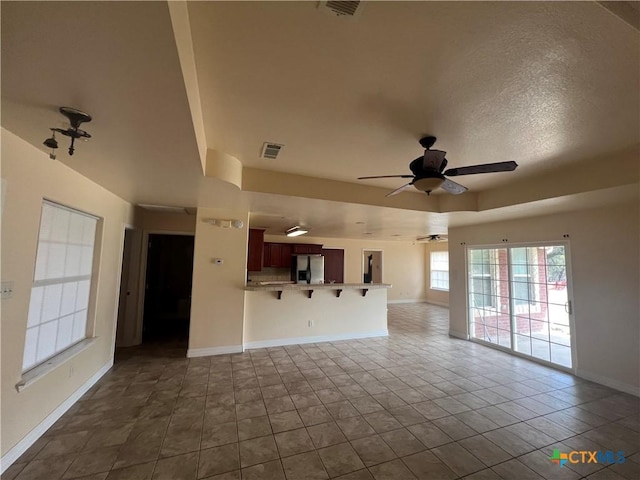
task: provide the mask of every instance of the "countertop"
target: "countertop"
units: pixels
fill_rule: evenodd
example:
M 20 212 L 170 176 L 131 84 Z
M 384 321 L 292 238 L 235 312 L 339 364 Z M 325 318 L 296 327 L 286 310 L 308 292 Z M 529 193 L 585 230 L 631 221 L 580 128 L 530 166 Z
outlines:
M 276 291 L 299 290 L 316 290 L 325 289 L 332 290 L 355 289 L 376 289 L 391 288 L 392 284 L 362 283 L 341 283 L 305 284 L 291 284 L 269 285 L 247 284 L 245 287 L 245 291 Z

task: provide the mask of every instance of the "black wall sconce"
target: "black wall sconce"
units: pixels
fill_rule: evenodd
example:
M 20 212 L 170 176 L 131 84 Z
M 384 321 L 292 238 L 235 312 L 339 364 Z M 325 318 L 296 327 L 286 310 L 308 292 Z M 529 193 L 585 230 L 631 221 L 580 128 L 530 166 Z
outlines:
M 60 112 L 69 119 L 70 126 L 68 129 L 54 128 L 49 128 L 52 132 L 52 136 L 43 142 L 44 145 L 51 149 L 50 158 L 54 160 L 56 159 L 55 151 L 58 147 L 58 143 L 55 137 L 56 132 L 71 138 L 71 143 L 68 151 L 70 156 L 75 152 L 74 143 L 75 139 L 82 138 L 91 138 L 91 135 L 78 127 L 83 123 L 92 121 L 92 117 L 86 113 L 70 107 L 60 107 Z

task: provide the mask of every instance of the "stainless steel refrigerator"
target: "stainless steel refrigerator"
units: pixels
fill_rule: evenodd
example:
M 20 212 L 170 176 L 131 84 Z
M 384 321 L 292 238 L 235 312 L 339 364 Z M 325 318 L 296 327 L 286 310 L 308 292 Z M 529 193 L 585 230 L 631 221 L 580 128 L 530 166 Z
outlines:
M 292 259 L 292 271 L 294 275 L 293 280 L 300 284 L 320 284 L 324 283 L 324 256 L 320 255 L 294 255 Z

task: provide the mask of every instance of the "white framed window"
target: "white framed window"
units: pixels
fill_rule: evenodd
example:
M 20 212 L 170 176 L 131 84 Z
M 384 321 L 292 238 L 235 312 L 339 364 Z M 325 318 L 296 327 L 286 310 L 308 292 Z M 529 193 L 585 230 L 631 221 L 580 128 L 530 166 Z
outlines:
M 87 314 L 93 265 L 97 218 L 85 213 L 46 200 L 43 201 L 34 277 L 31 293 L 23 359 L 23 372 L 31 369 L 86 338 L 87 328 Z
M 442 290 L 449 291 L 449 261 L 448 252 L 444 251 L 430 252 L 430 288 L 436 290 Z

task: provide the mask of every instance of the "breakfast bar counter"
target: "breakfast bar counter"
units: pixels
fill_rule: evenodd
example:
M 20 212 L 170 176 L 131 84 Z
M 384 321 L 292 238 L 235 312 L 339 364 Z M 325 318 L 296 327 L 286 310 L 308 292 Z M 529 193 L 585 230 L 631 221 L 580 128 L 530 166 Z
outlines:
M 304 291 L 310 299 L 314 290 L 334 290 L 336 297 L 340 297 L 343 290 L 350 289 L 359 290 L 364 297 L 368 291 L 374 289 L 386 289 L 391 288 L 391 284 L 357 283 L 332 283 L 316 284 L 277 282 L 261 282 L 263 283 L 249 284 L 245 287 L 245 291 L 259 291 L 276 292 L 278 300 L 282 298 L 282 293 L 290 291 Z
M 387 335 L 387 289 L 391 288 L 391 284 L 355 283 L 298 284 L 282 282 L 248 283 L 245 288 L 245 324 L 243 341 L 245 348 L 261 348 L 295 344 L 354 339 Z

